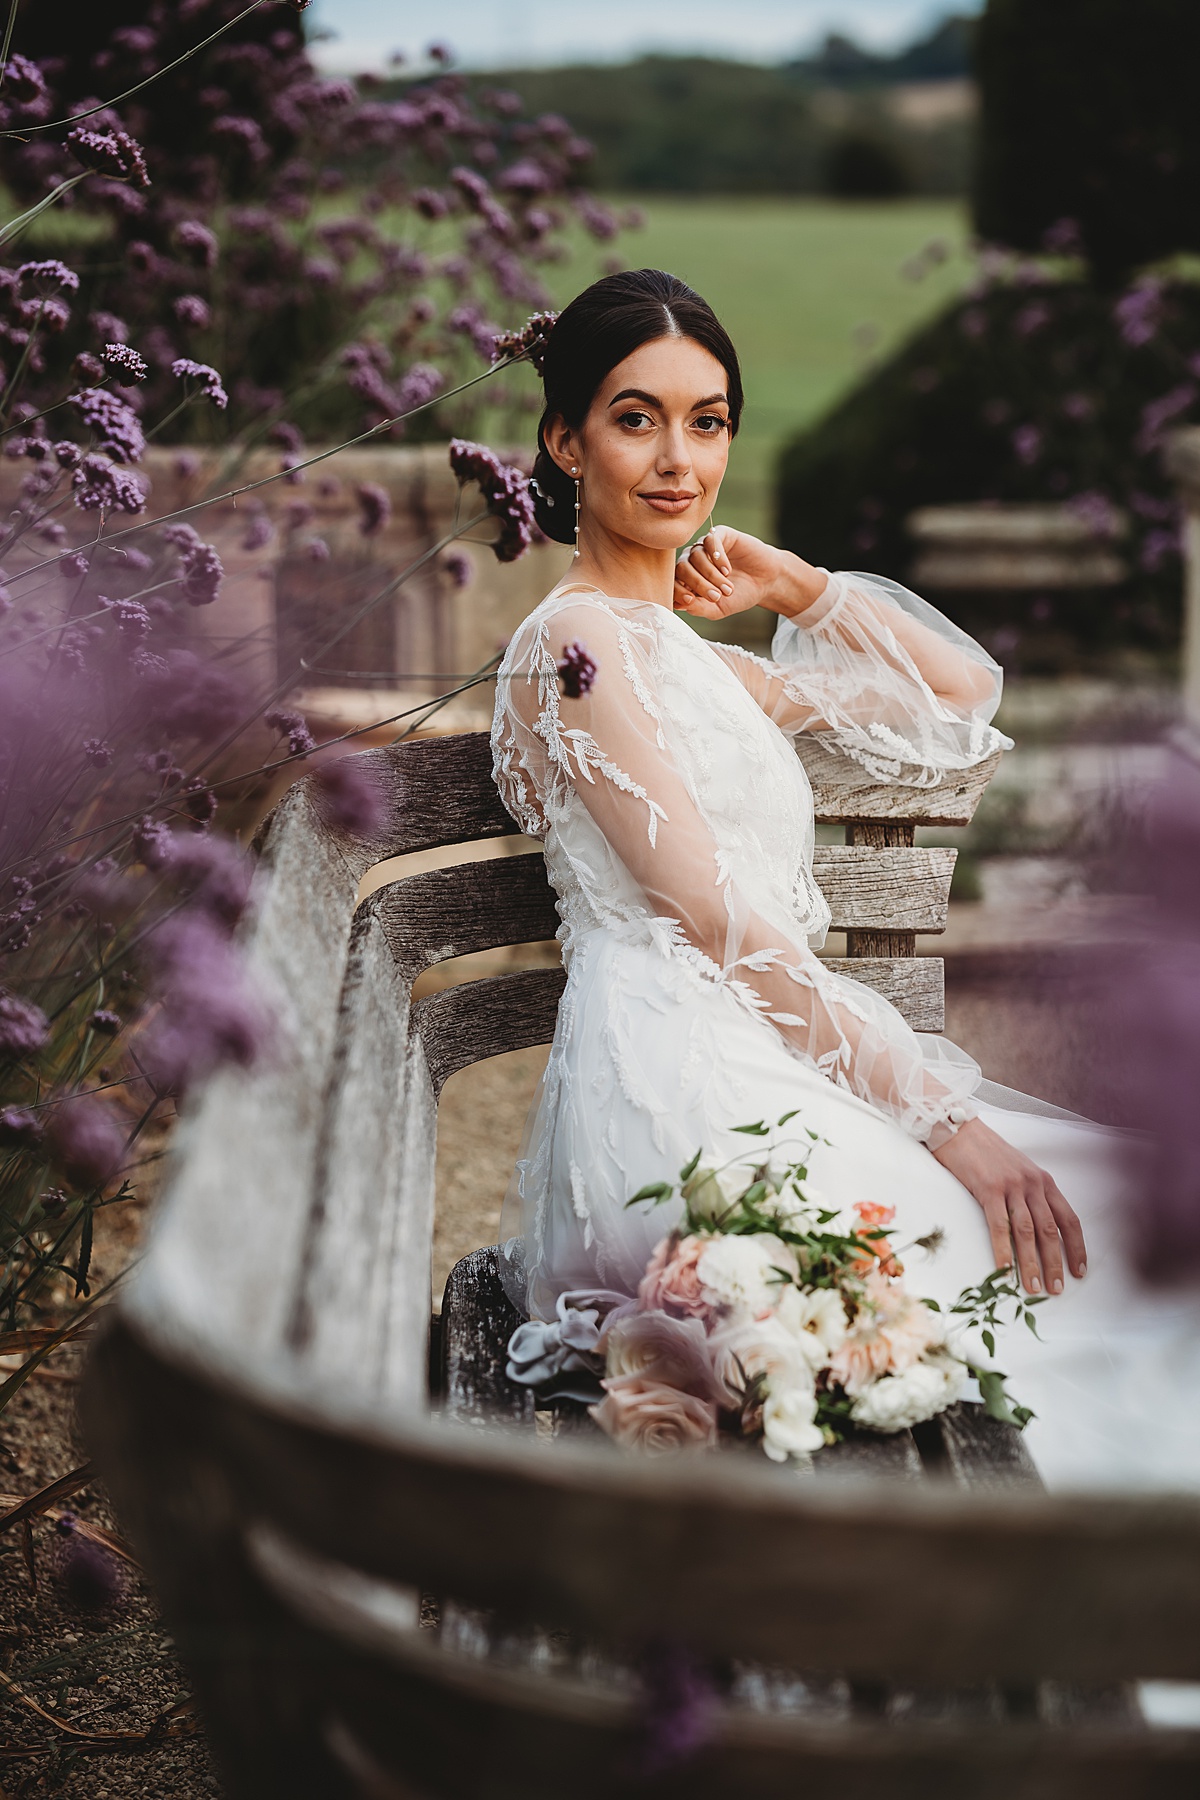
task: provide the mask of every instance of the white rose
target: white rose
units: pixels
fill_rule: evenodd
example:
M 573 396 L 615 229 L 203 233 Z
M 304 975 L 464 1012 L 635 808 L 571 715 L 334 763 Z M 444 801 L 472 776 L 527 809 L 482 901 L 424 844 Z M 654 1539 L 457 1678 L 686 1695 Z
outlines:
M 865 1428 L 887 1433 L 899 1432 L 932 1417 L 958 1399 L 964 1386 L 966 1373 L 964 1366 L 952 1358 L 939 1357 L 917 1361 L 901 1373 L 885 1376 L 869 1384 L 854 1400 L 851 1417 Z
M 841 1295 L 835 1289 L 823 1288 L 806 1291 L 789 1284 L 780 1294 L 775 1310 L 780 1322 L 796 1336 L 814 1370 L 821 1368 L 842 1343 L 850 1329 Z
M 719 1328 L 708 1340 L 708 1348 L 717 1380 L 731 1405 L 737 1400 L 745 1384 L 756 1375 L 765 1376 L 771 1388 L 801 1387 L 813 1390 L 813 1373 L 797 1337 L 771 1315 L 761 1319 L 741 1319 Z
M 772 1461 L 783 1462 L 791 1455 L 810 1454 L 822 1448 L 825 1440 L 822 1432 L 815 1422 L 816 1396 L 811 1386 L 784 1385 L 771 1388 L 763 1408 L 763 1449 Z
M 708 1224 L 717 1224 L 748 1188 L 753 1178 L 744 1168 L 730 1167 L 716 1169 L 700 1164 L 680 1190 L 695 1220 Z
M 725 1235 L 715 1237 L 698 1258 L 697 1271 L 705 1298 L 712 1304 L 756 1317 L 772 1309 L 781 1292 L 780 1270 L 791 1276 L 798 1274 L 798 1265 L 791 1249 L 770 1233 L 745 1236 Z

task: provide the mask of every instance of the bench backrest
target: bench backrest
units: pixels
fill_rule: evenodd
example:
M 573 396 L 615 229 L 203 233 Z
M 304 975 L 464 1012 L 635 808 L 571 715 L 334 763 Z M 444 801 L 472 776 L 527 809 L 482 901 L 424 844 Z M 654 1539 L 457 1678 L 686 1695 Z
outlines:
M 629 1731 L 629 1708 L 576 1690 L 539 1690 L 530 1671 L 457 1668 L 404 1625 L 405 1593 L 431 1591 L 576 1629 L 598 1643 L 665 1632 L 704 1652 L 916 1682 L 1200 1676 L 1200 1507 L 1194 1501 L 1106 1502 L 940 1488 L 828 1491 L 740 1457 L 666 1469 L 583 1444 L 541 1445 L 430 1419 L 426 1373 L 437 1094 L 448 1074 L 477 1058 L 549 1037 L 562 976 L 546 968 L 465 983 L 411 1004 L 420 969 L 472 950 L 545 938 L 556 922 L 539 857 L 501 857 L 409 877 L 355 903 L 362 875 L 390 856 L 513 834 L 492 787 L 486 740 L 472 736 L 401 745 L 360 759 L 388 805 L 384 827 L 368 842 L 328 828 L 308 782 L 293 788 L 262 831 L 260 889 L 248 953 L 276 991 L 284 1027 L 276 1060 L 249 1074 L 219 1075 L 181 1128 L 171 1180 L 146 1259 L 96 1364 L 88 1412 L 118 1503 L 201 1670 L 199 1687 L 254 1800 L 308 1793 L 408 1794 L 369 1769 L 396 1765 L 389 1742 L 440 1743 L 457 1768 L 474 1742 L 507 1745 L 520 1780 L 506 1787 L 489 1752 L 488 1786 L 438 1785 L 428 1768 L 426 1792 L 517 1794 L 539 1754 L 596 1760 L 572 1791 L 591 1795 Z M 911 846 L 914 823 L 965 823 L 990 770 L 943 790 L 832 789 L 813 760 L 819 817 L 847 819 L 852 842 L 824 850 L 820 875 L 864 978 L 901 983 L 916 933 L 944 922 L 950 862 Z M 737 1795 L 745 1768 L 761 1773 L 755 1792 L 781 1795 L 824 1756 L 842 1795 L 853 1757 L 880 1757 L 860 1723 L 837 1739 L 767 1720 L 732 1729 L 736 1769 L 687 1786 L 690 1795 Z M 358 1786 L 311 1785 L 333 1690 L 366 1770 Z M 245 1635 L 253 1676 L 210 1648 L 232 1629 Z M 968 1762 L 1004 1770 L 1011 1750 L 983 1735 Z M 906 1003 L 916 1023 L 932 1019 L 931 990 L 916 982 Z

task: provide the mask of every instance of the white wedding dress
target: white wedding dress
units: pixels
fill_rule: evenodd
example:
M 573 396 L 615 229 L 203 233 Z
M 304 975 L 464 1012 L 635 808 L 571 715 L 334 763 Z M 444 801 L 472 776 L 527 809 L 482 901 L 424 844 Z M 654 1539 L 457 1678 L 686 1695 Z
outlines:
M 817 959 L 830 914 L 812 874 L 814 822 L 812 792 L 792 740 L 805 732 L 880 780 L 927 786 L 1006 743 L 989 723 L 1000 697 L 1000 671 L 978 646 L 914 594 L 876 577 L 837 574 L 799 623 L 780 623 L 771 661 L 701 638 L 685 620 L 654 604 L 616 599 L 576 582 L 560 585 L 518 628 L 501 663 L 492 740 L 498 792 L 522 831 L 543 841 L 548 876 L 557 893 L 566 983 L 551 1051 L 506 1202 L 502 1234 L 508 1290 L 533 1318 L 552 1319 L 561 1292 L 598 1287 L 633 1294 L 654 1246 L 675 1221 L 670 1208 L 625 1205 L 644 1183 L 674 1177 L 699 1147 L 722 1160 L 747 1153 L 733 1127 L 800 1109 L 780 1140 L 806 1127 L 828 1140 L 812 1158 L 812 1180 L 834 1208 L 869 1200 L 895 1205 L 898 1245 L 942 1227 L 944 1248 L 904 1255 L 909 1286 L 945 1304 L 994 1267 L 987 1231 L 976 1200 L 929 1152 L 976 1113 L 1051 1173 L 1084 1222 L 1089 1273 L 1038 1308 L 1042 1339 L 1010 1329 L 997 1350 L 1013 1396 L 1035 1410 L 1027 1442 L 1049 1485 L 1200 1488 L 1200 1301 L 1140 1291 L 1121 1250 L 1123 1183 L 1138 1141 L 981 1080 L 977 1065 L 944 1039 L 915 1034 L 886 1000 Z M 901 607 L 951 641 L 978 666 L 990 698 L 968 717 L 936 698 L 890 627 Z M 580 641 L 599 667 L 590 693 L 564 698 L 555 665 L 570 642 Z

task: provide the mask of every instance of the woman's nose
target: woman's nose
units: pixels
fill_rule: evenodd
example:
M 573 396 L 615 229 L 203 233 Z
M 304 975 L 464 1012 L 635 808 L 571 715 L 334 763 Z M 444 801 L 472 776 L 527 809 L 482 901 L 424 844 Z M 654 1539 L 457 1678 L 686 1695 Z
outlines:
M 686 472 L 690 466 L 690 458 L 685 434 L 681 428 L 668 428 L 660 440 L 657 459 L 657 470 L 660 475 L 680 475 Z

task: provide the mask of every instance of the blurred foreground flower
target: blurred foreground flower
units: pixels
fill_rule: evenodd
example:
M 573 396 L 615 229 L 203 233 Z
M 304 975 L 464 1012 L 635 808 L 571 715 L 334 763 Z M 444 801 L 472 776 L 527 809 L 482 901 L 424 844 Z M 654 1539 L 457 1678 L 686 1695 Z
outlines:
M 1101 986 L 1108 1003 L 1108 1079 L 1128 1121 L 1151 1137 L 1130 1147 L 1128 1162 L 1133 1188 L 1129 1235 L 1134 1264 L 1147 1282 L 1165 1287 L 1200 1280 L 1200 975 L 1200 766 L 1183 755 L 1174 755 L 1166 774 L 1148 798 L 1141 876 L 1153 906 L 1153 934 L 1146 942 L 1128 946 L 1101 973 Z

